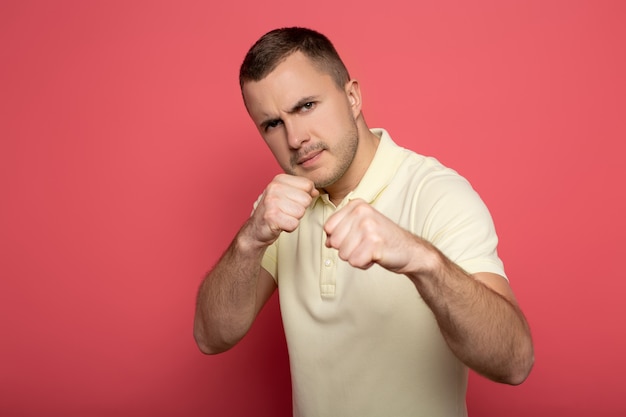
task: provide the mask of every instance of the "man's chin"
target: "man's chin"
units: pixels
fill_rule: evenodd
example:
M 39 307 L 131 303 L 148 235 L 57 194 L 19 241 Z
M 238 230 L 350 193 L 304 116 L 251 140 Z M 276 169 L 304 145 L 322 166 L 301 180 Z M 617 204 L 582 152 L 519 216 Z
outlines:
M 331 181 L 327 179 L 313 179 L 311 178 L 314 184 L 316 189 L 320 190 L 324 190 L 328 187 L 333 185 L 335 181 Z
M 296 169 L 285 170 L 286 173 L 292 175 L 306 178 L 313 182 L 315 186 L 315 188 L 321 191 L 327 187 L 330 186 L 336 182 L 336 180 L 323 175 L 319 171 L 321 169 L 309 170 L 305 170 L 296 168 Z

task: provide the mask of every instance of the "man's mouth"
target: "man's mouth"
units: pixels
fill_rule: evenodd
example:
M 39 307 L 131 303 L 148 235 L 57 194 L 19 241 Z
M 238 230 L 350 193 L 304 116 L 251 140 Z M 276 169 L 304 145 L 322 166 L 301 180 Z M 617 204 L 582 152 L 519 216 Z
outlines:
M 323 151 L 323 149 L 319 149 L 302 156 L 297 159 L 297 164 L 305 166 L 308 165 L 314 161 Z

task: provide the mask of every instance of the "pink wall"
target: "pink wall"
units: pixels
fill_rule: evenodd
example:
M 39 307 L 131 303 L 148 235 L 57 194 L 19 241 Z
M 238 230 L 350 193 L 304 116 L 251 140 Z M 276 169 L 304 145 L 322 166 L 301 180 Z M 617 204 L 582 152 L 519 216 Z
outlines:
M 623 416 L 626 412 L 624 316 L 626 311 L 623 264 L 625 222 L 623 144 L 626 138 L 626 3 L 619 1 L 466 1 L 356 3 L 322 0 L 315 2 L 253 2 L 245 7 L 236 2 L 188 1 L 7 1 L 0 5 L 0 416 L 288 416 L 290 409 L 289 370 L 275 297 L 246 339 L 230 352 L 213 358 L 200 355 L 191 333 L 196 287 L 250 211 L 253 200 L 278 169 L 246 116 L 238 91 L 237 70 L 245 51 L 259 35 L 277 26 L 302 25 L 316 28 L 330 36 L 361 83 L 369 125 L 387 127 L 397 142 L 440 159 L 469 178 L 491 208 L 501 239 L 501 251 L 513 286 L 532 326 L 536 345 L 536 366 L 530 378 L 520 388 L 497 385 L 472 374 L 468 402 L 473 416 Z

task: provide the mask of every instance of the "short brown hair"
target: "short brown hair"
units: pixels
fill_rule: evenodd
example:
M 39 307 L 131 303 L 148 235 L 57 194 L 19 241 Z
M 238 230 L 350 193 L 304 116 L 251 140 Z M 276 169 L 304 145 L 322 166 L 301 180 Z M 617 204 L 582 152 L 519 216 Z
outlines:
M 276 68 L 282 61 L 295 52 L 300 51 L 311 60 L 321 71 L 330 75 L 339 88 L 343 88 L 350 79 L 348 71 L 333 45 L 327 37 L 320 33 L 310 29 L 299 27 L 289 27 L 272 30 L 261 37 L 249 50 L 240 68 L 239 79 L 241 89 L 246 81 L 260 81 Z

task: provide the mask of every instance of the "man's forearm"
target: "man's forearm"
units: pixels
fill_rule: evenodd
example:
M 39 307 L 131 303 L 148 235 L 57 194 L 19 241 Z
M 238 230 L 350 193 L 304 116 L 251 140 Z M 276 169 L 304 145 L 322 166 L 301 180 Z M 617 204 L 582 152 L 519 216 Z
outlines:
M 434 268 L 414 274 L 407 274 L 415 284 L 422 297 L 434 313 L 443 335 L 451 349 L 461 361 L 477 372 L 495 381 L 511 384 L 519 384 L 525 380 L 533 364 L 533 348 L 529 329 L 526 320 L 514 301 L 506 298 L 462 270 L 431 245 L 426 244 L 428 253 L 433 257 L 430 263 Z
M 256 315 L 256 292 L 261 260 L 265 249 L 248 245 L 240 232 L 214 267 L 205 278 L 201 285 L 198 293 L 194 326 L 194 335 L 199 348 L 204 352 L 209 354 L 222 352 L 230 348 L 244 336 L 250 327 Z
M 267 247 L 273 243 L 283 231 L 292 232 L 298 227 L 300 220 L 315 197 L 319 195 L 314 183 L 307 178 L 284 174 L 279 174 L 268 184 L 252 214 L 241 229 L 230 246 L 217 264 L 204 280 L 198 294 L 194 328 L 194 334 L 199 347 L 204 353 L 219 353 L 231 347 L 243 337 L 252 324 L 259 310 L 276 288 L 275 283 L 267 273 L 262 272 L 261 261 Z

